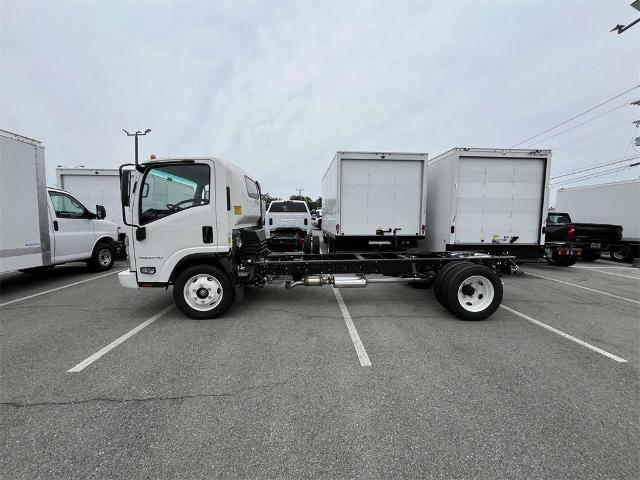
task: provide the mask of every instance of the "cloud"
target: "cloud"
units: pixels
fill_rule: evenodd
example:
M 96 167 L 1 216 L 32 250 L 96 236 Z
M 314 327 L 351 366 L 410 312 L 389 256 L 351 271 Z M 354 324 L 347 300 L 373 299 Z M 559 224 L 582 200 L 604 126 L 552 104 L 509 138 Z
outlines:
M 252 173 L 269 193 L 288 196 L 300 185 L 310 197 L 320 195 L 321 178 L 336 150 L 421 151 L 433 156 L 455 146 L 507 147 L 638 83 L 638 28 L 617 36 L 607 30 L 634 13 L 628 6 L 605 3 L 518 2 L 368 3 L 245 2 L 35 3 L 3 3 L 0 63 L 2 69 L 0 127 L 42 140 L 46 144 L 49 179 L 54 180 L 53 170 L 57 164 L 111 168 L 131 159 L 132 145 L 119 129 L 154 129 L 141 143 L 143 154 L 222 156 Z M 526 146 L 553 147 L 618 124 L 616 128 L 554 151 L 553 169 L 557 173 L 622 157 L 633 133 L 632 119 L 639 118 L 637 107 L 628 106 L 542 145 L 534 142 Z M 619 102 L 637 99 L 632 94 Z

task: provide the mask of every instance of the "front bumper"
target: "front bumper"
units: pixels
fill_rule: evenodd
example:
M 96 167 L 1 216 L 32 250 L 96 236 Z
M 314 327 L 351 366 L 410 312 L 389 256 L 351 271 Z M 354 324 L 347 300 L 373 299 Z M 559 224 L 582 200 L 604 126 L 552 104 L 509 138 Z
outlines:
M 125 271 L 118 273 L 118 281 L 122 287 L 127 288 L 138 289 L 139 287 L 137 280 L 136 273 L 135 271 Z

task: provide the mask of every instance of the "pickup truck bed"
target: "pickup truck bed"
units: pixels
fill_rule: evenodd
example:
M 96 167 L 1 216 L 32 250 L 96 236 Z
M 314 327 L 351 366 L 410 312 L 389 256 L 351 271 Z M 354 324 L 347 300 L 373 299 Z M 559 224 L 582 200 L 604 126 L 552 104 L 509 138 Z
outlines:
M 548 242 L 571 242 L 573 245 L 582 249 L 582 260 L 595 260 L 601 255 L 602 251 L 608 250 L 608 246 L 619 241 L 622 237 L 622 226 L 610 224 L 582 223 L 576 223 L 572 222 L 569 213 L 558 213 L 554 212 L 549 214 L 547 219 L 545 241 Z

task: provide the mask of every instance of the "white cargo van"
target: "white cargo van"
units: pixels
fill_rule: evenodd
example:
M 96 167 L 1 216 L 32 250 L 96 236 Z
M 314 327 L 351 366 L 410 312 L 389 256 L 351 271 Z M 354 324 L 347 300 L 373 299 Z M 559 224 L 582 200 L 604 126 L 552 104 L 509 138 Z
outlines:
M 499 254 L 514 255 L 521 260 L 542 258 L 545 239 L 545 226 L 548 201 L 551 154 L 550 150 L 455 148 L 430 160 L 428 164 L 428 191 L 425 248 L 433 251 L 450 250 L 476 250 Z
M 415 247 L 418 239 L 424 239 L 427 195 L 427 153 L 357 152 L 337 152 L 323 178 L 322 187 L 323 210 L 322 229 L 329 252 L 344 250 L 364 250 L 380 248 L 398 248 Z
M 104 206 L 96 205 L 97 213 L 92 213 L 71 194 L 62 190 L 46 187 L 44 148 L 39 141 L 8 132 L 0 130 L 0 273 L 17 270 L 26 271 L 40 270 L 58 264 L 75 261 L 85 261 L 97 271 L 111 269 L 119 247 L 116 224 L 104 220 L 106 212 Z

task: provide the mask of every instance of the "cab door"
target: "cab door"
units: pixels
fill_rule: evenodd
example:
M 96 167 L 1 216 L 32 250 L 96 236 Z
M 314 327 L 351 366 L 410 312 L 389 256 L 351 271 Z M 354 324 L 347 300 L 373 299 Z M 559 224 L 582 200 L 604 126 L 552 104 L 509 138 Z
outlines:
M 163 163 L 147 169 L 136 189 L 136 202 L 132 207 L 138 227 L 135 231 L 134 249 L 135 261 L 138 282 L 167 282 L 170 274 L 178 261 L 190 255 L 218 252 L 215 204 L 215 194 L 211 190 L 214 183 L 214 165 L 212 161 Z
M 49 195 L 54 215 L 53 221 L 54 245 L 54 262 L 78 260 L 85 260 L 91 257 L 94 241 L 93 221 L 94 215 L 90 212 L 76 199 L 67 193 L 50 190 Z

